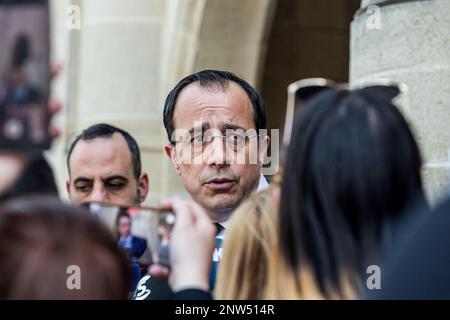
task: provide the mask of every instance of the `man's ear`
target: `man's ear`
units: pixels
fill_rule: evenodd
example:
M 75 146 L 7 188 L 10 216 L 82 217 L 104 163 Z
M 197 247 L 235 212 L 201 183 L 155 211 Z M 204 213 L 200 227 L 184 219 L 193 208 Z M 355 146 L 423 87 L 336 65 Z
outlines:
M 173 144 L 169 143 L 165 146 L 165 150 L 166 154 L 170 159 L 176 171 L 177 175 L 180 175 L 180 168 L 177 157 L 175 147 Z
M 139 182 L 139 187 L 138 185 L 140 198 L 140 203 L 144 202 L 149 192 L 149 179 L 148 174 L 144 172 L 143 174 L 142 172 Z

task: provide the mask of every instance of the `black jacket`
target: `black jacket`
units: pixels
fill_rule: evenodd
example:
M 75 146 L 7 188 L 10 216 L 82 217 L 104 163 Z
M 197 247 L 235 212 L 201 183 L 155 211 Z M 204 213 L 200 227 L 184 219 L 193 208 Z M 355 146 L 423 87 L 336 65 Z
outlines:
M 381 289 L 369 290 L 368 299 L 450 299 L 450 217 L 450 198 L 432 212 L 417 218 L 416 222 L 403 232 L 408 236 L 407 241 L 388 255 L 385 264 L 381 270 Z

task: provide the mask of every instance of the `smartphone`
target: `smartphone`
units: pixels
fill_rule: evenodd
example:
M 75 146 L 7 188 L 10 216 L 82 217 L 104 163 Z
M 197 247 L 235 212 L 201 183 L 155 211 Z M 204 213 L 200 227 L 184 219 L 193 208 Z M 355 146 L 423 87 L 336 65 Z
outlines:
M 50 53 L 49 31 L 50 27 L 49 18 L 49 6 L 47 0 L 0 0 L 0 150 L 7 150 L 25 152 L 41 151 L 50 148 L 50 138 L 48 133 L 49 113 L 47 105 L 49 93 L 50 77 L 49 57 Z
M 169 256 L 169 246 L 171 234 L 175 221 L 175 214 L 165 209 L 145 207 L 135 207 L 119 206 L 97 203 L 84 204 L 92 214 L 98 217 L 110 230 L 120 246 L 128 253 L 130 253 L 130 258 L 135 260 L 143 265 L 149 265 L 155 263 L 166 267 L 170 267 Z M 145 250 L 143 250 L 142 241 L 129 240 L 129 234 L 133 237 L 145 240 L 146 244 Z

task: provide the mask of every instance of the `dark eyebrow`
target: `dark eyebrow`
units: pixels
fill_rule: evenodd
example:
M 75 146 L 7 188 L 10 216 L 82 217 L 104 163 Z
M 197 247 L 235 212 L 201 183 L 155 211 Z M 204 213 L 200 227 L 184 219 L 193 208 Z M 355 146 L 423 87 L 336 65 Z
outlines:
M 209 127 L 209 125 L 205 123 L 202 123 L 201 127 L 197 126 L 198 127 L 193 127 L 187 132 L 191 135 L 196 131 L 201 131 L 199 130 L 203 131 L 208 129 Z
M 230 123 L 225 123 L 223 126 L 223 127 L 225 130 L 230 129 L 237 130 L 241 130 L 245 131 L 246 129 L 238 125 L 237 125 Z
M 128 178 L 125 177 L 120 175 L 116 175 L 108 177 L 102 180 L 105 182 L 108 182 L 112 180 L 123 180 L 124 182 L 128 182 Z
M 92 182 L 92 179 L 85 177 L 78 177 L 74 180 L 74 184 L 81 182 Z

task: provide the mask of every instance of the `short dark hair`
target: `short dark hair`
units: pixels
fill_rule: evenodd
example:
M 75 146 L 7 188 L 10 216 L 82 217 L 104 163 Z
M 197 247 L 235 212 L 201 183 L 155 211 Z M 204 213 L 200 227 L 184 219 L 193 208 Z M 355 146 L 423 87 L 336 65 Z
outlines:
M 333 294 L 332 289 L 343 289 L 342 272 L 352 272 L 350 281 L 358 283 L 369 264 L 379 264 L 383 237 L 391 239 L 397 236 L 389 226 L 410 216 L 410 205 L 425 204 L 425 199 L 420 172 L 422 162 L 418 146 L 405 120 L 391 100 L 399 91 L 395 88 L 369 87 L 353 91 L 329 89 L 308 101 L 296 116 L 284 172 L 280 209 L 280 243 L 283 256 L 291 271 L 298 273 L 299 267 L 310 265 L 320 289 L 328 296 Z
M 247 94 L 254 110 L 254 120 L 256 129 L 266 129 L 266 114 L 263 101 L 260 95 L 249 83 L 230 72 L 214 70 L 204 70 L 190 75 L 182 79 L 169 93 L 165 101 L 163 116 L 164 125 L 170 142 L 172 142 L 171 137 L 174 130 L 174 123 L 173 119 L 175 107 L 178 96 L 184 87 L 197 81 L 202 88 L 213 88 L 215 87 L 224 91 L 226 90 L 230 81 L 237 83 Z
M 108 138 L 117 133 L 121 134 L 125 140 L 130 150 L 133 169 L 133 172 L 136 179 L 138 182 L 140 177 L 142 168 L 141 163 L 140 150 L 138 145 L 135 139 L 127 132 L 114 126 L 103 123 L 93 125 L 82 131 L 82 133 L 78 135 L 72 143 L 68 151 L 67 158 L 67 165 L 70 175 L 70 164 L 69 166 L 70 157 L 76 145 L 80 140 L 85 141 L 93 140 L 97 138 Z

